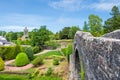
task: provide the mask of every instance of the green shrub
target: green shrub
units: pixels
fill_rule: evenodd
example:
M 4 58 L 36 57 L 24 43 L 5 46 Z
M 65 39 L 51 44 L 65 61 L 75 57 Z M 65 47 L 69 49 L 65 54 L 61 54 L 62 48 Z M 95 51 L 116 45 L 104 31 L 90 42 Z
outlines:
M 15 46 L 3 46 L 1 47 L 0 48 L 0 56 L 5 60 L 14 59 L 15 57 L 14 50 L 15 52 Z
M 22 52 L 18 54 L 15 60 L 15 65 L 18 66 L 23 66 L 29 63 L 29 60 L 26 54 L 27 53 L 24 53 Z
M 32 63 L 35 67 L 36 66 L 43 64 L 43 58 L 39 56 L 33 60 Z
M 62 48 L 61 50 L 64 55 L 65 57 L 67 53 L 67 48 Z
M 17 46 L 1 46 L 0 49 L 0 56 L 4 59 L 2 60 L 6 60 L 15 59 L 15 58 L 19 52 L 20 54 L 21 50 L 22 52 L 21 47 L 20 45 L 15 45 Z
M 15 48 L 15 53 L 14 51 L 15 57 L 16 57 L 18 53 L 22 52 L 22 49 L 20 45 L 16 45 Z
M 53 61 L 53 65 L 59 65 L 59 60 L 58 59 L 54 59 Z
M 20 42 L 23 46 L 24 45 L 30 45 L 30 40 L 26 39 L 28 40 L 22 40 L 24 41 L 20 40 Z
M 31 47 L 27 47 L 25 50 L 25 52 L 30 60 L 33 60 L 33 53 L 34 55 L 32 48 Z
M 40 50 L 39 46 L 35 46 L 34 48 L 33 46 L 33 51 L 35 54 L 39 52 L 40 52 Z
M 0 71 L 4 70 L 4 62 L 0 56 Z
M 49 67 L 45 74 L 47 75 L 45 76 L 50 76 L 52 74 L 53 70 L 51 67 Z
M 6 54 L 3 56 L 5 56 L 5 60 L 7 60 L 14 59 L 16 56 L 15 51 L 15 47 L 13 46 L 6 46 L 7 50 L 6 49 Z
M 69 55 L 72 54 L 72 44 L 69 44 L 68 47 L 61 49 L 61 50 L 64 55 L 64 57 L 65 55 L 69 63 Z

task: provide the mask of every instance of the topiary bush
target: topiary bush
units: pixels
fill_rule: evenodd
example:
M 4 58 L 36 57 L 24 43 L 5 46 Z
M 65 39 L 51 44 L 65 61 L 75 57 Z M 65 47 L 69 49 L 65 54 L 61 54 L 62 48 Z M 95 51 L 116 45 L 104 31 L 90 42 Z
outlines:
M 59 60 L 58 59 L 54 59 L 53 61 L 53 65 L 59 65 Z
M 43 58 L 39 56 L 33 60 L 32 63 L 35 67 L 36 66 L 43 64 Z
M 29 63 L 29 60 L 27 55 L 25 55 L 27 54 L 22 52 L 18 54 L 15 60 L 15 65 L 18 66 L 23 66 Z
M 4 62 L 0 56 L 0 71 L 4 70 Z
M 33 56 L 34 58 L 33 53 L 34 55 L 32 48 L 31 47 L 27 47 L 25 50 L 25 52 L 27 55 L 29 59 L 29 60 L 33 60 Z

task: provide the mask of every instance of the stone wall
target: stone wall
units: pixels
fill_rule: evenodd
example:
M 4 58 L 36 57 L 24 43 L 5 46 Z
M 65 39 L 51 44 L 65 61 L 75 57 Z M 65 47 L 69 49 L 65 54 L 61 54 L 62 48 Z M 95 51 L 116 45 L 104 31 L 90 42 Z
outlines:
M 111 37 L 111 34 L 114 34 L 112 33 L 107 34 L 102 37 L 93 37 L 90 33 L 78 31 L 75 35 L 74 42 L 74 50 L 73 54 L 70 55 L 70 75 L 69 80 L 82 80 L 80 75 L 81 71 L 81 65 L 85 66 L 84 67 L 85 76 L 85 80 L 120 80 L 120 39 L 119 41 L 120 30 L 116 32 L 118 33 L 114 33 L 115 35 Z M 112 39 L 115 38 L 117 39 Z M 115 36 L 116 34 L 116 38 Z M 81 63 L 82 61 L 82 65 Z

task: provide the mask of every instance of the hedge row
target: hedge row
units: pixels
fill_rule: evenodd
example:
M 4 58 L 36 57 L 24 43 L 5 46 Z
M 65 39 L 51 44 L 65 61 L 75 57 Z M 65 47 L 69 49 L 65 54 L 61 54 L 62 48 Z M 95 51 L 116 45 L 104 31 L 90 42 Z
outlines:
M 17 46 L 1 46 L 0 49 L 0 56 L 4 59 L 2 60 L 6 60 L 15 59 L 16 56 L 18 56 L 16 55 L 22 51 L 22 50 L 20 45 L 15 45 Z

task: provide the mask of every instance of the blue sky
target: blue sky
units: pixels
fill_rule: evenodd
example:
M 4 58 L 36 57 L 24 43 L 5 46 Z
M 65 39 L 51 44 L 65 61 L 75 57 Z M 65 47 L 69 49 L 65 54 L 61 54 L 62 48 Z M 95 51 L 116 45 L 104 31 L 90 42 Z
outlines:
M 111 8 L 115 5 L 117 5 L 120 9 L 120 0 L 0 0 L 0 30 L 9 31 L 23 31 L 24 27 L 28 27 L 29 30 L 31 30 L 35 28 L 38 28 L 42 25 L 46 25 L 48 29 L 54 32 L 60 31 L 63 27 L 72 26 L 79 26 L 81 29 L 83 26 L 84 21 L 88 21 L 88 17 L 90 14 L 94 14 L 97 15 L 103 19 L 103 21 L 111 17 L 109 14 L 111 10 Z

